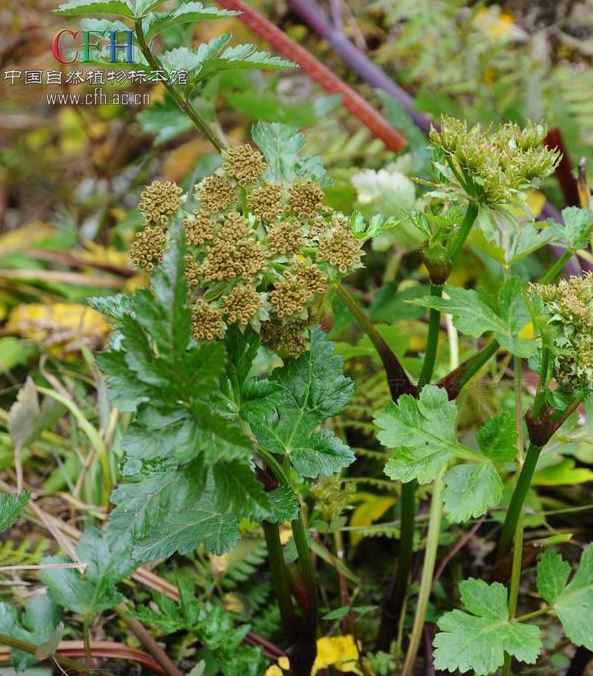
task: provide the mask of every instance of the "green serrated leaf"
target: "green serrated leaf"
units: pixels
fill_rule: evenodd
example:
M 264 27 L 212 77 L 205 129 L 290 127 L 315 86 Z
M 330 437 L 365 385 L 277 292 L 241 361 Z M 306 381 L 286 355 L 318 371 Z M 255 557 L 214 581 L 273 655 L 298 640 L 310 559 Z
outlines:
M 203 61 L 196 50 L 181 46 L 170 49 L 164 52 L 160 55 L 159 59 L 163 67 L 169 72 L 174 70 L 191 72 L 192 71 L 201 69 L 203 65 Z
M 462 522 L 480 516 L 499 503 L 503 493 L 503 483 L 493 464 L 485 462 L 477 464 L 460 464 L 448 470 L 444 477 L 445 487 L 443 494 L 444 509 L 449 521 Z
M 401 396 L 397 403 L 391 402 L 380 412 L 375 415 L 374 422 L 380 429 L 378 437 L 383 445 L 394 450 L 393 457 L 386 463 L 385 472 L 391 478 L 406 482 L 416 479 L 421 483 L 430 483 L 450 460 L 456 457 L 483 462 L 484 458 L 459 442 L 456 435 L 456 425 L 457 409 L 454 402 L 450 402 L 445 390 L 433 385 L 428 385 L 423 388 L 418 399 L 408 395 Z
M 0 632 L 17 639 L 37 646 L 41 646 L 48 641 L 59 624 L 60 616 L 58 609 L 46 593 L 39 593 L 32 597 L 26 604 L 25 611 L 19 618 L 16 607 L 8 603 L 0 603 Z M 17 672 L 24 672 L 38 661 L 37 657 L 33 654 L 16 649 L 11 649 L 11 663 Z
M 588 624 L 585 620 L 593 613 L 593 545 L 589 544 L 583 552 L 578 568 L 570 582 L 566 584 L 570 570 L 570 564 L 564 562 L 559 555 L 549 550 L 544 553 L 538 562 L 537 571 L 537 579 L 538 589 L 541 595 L 553 608 L 561 623 L 568 638 L 577 646 L 583 646 L 593 651 L 593 635 Z
M 145 536 L 152 526 L 166 520 L 168 513 L 178 508 L 183 509 L 199 499 L 200 485 L 189 468 L 179 472 L 173 471 L 167 474 L 160 474 L 138 482 L 120 484 L 112 493 L 111 500 L 115 505 L 107 520 L 106 533 L 111 549 L 118 552 L 130 552 L 134 543 Z
M 133 13 L 128 2 L 124 0 L 70 0 L 60 5 L 55 11 L 60 14 L 67 16 L 75 16 L 99 14 L 113 14 L 120 15 L 131 18 L 133 17 Z
M 176 552 L 183 554 L 189 554 L 199 545 L 203 545 L 207 550 L 215 554 L 222 554 L 238 541 L 239 535 L 239 520 L 235 515 L 221 512 L 213 500 L 206 496 L 196 506 L 184 512 L 176 512 L 168 516 L 166 521 L 151 529 L 149 533 L 137 542 L 132 551 L 133 556 L 140 561 L 150 561 L 162 558 L 167 558 Z
M 137 18 L 143 17 L 145 15 L 150 11 L 163 4 L 163 0 L 134 0 L 134 16 Z
M 287 361 L 284 367 L 275 370 L 268 382 L 273 388 L 261 391 L 264 395 L 245 404 L 245 414 L 259 443 L 269 452 L 288 455 L 295 468 L 304 476 L 313 477 L 323 474 L 331 474 L 350 464 L 354 459 L 354 454 L 327 429 L 317 433 L 316 428 L 328 418 L 338 414 L 349 400 L 353 389 L 352 381 L 342 375 L 342 360 L 334 354 L 332 344 L 319 327 L 312 329 L 310 350 L 297 358 Z
M 227 18 L 238 15 L 238 12 L 212 7 L 206 7 L 200 2 L 185 2 L 173 11 L 151 14 L 145 18 L 144 31 L 147 38 L 149 39 L 161 32 L 180 24 L 187 23 L 196 23 L 200 21 L 204 21 L 222 18 Z M 145 2 L 152 2 L 152 6 L 145 7 L 142 12 L 143 15 L 154 6 L 160 4 L 162 0 L 155 2 L 152 0 L 145 0 Z M 138 16 L 138 7 L 136 12 Z
M 288 522 L 297 518 L 300 509 L 297 497 L 293 489 L 287 486 L 280 486 L 267 494 L 270 504 L 269 510 L 265 515 L 266 519 L 274 523 Z
M 503 412 L 485 421 L 478 431 L 477 436 L 477 441 L 483 453 L 495 462 L 511 462 L 515 459 L 517 451 L 517 432 L 513 413 L 508 412 Z
M 571 566 L 569 562 L 563 560 L 561 555 L 550 549 L 546 549 L 539 558 L 537 565 L 537 587 L 540 595 L 550 606 L 554 604 L 565 588 L 571 571 Z
M 259 122 L 252 128 L 252 138 L 266 159 L 269 168 L 266 175 L 269 179 L 281 182 L 291 181 L 298 177 L 312 173 L 315 180 L 322 180 L 324 176 L 323 171 L 318 168 L 310 172 L 316 165 L 317 158 L 310 156 L 301 157 L 301 151 L 305 148 L 306 140 L 304 134 L 297 128 L 279 123 Z
M 29 491 L 24 491 L 18 494 L 0 494 L 0 534 L 9 529 L 16 521 L 23 512 L 29 501 L 31 495 Z
M 126 552 L 118 551 L 111 548 L 106 538 L 95 529 L 91 529 L 84 532 L 79 541 L 76 551 L 82 563 L 87 565 L 84 574 L 73 568 L 47 567 L 42 569 L 40 575 L 43 582 L 48 588 L 53 600 L 67 610 L 78 613 L 88 619 L 101 612 L 113 608 L 124 599 L 116 589 L 116 584 L 130 575 L 138 564 L 130 559 Z M 70 563 L 70 559 L 61 556 L 43 558 L 42 565 L 51 564 Z
M 593 234 L 593 214 L 588 210 L 579 208 L 574 206 L 570 206 L 562 210 L 562 218 L 565 224 L 560 224 L 556 222 L 551 222 L 548 227 L 552 234 L 554 239 L 554 243 L 561 246 L 574 253 L 579 250 L 588 248 Z
M 124 316 L 133 312 L 133 300 L 131 296 L 124 294 L 117 294 L 112 296 L 94 297 L 87 298 L 87 302 L 89 306 L 107 316 L 114 319 L 120 319 Z
M 261 484 L 256 477 L 253 468 L 247 464 L 235 460 L 215 464 L 212 471 L 218 506 L 221 511 L 231 510 L 234 515 L 239 517 L 253 515 L 259 507 L 264 510 L 270 510 L 271 506 L 270 501 Z
M 510 619 L 507 606 L 507 589 L 499 583 L 488 584 L 482 580 L 470 579 L 459 583 L 462 603 L 469 613 L 457 610 L 446 613 L 436 622 L 441 631 L 434 637 L 434 664 L 437 669 L 453 672 L 458 671 L 463 673 L 471 671 L 479 676 L 496 672 L 503 665 L 505 652 L 511 655 L 521 662 L 534 663 L 541 651 L 542 645 L 539 629 L 535 626 L 523 624 Z
M 229 47 L 222 52 L 219 57 L 210 59 L 204 62 L 200 77 L 203 78 L 224 70 L 286 70 L 296 68 L 295 64 L 281 57 L 271 55 L 266 52 L 257 51 L 256 45 L 250 44 L 240 44 Z
M 493 332 L 499 343 L 513 354 L 522 357 L 528 357 L 535 353 L 537 346 L 535 341 L 518 338 L 519 331 L 529 322 L 529 315 L 523 294 L 521 281 L 511 277 L 501 288 L 498 295 L 498 310 L 492 307 L 481 294 L 475 291 L 447 285 L 443 288 L 446 298 L 426 296 L 409 302 L 436 309 L 452 315 L 454 324 L 461 332 L 477 338 L 487 332 Z

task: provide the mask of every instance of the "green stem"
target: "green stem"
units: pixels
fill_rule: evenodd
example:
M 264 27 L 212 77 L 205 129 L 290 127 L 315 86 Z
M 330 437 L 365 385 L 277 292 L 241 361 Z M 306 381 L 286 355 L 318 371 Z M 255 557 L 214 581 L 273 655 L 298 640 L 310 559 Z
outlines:
M 524 527 L 524 516 L 521 510 L 514 533 L 511 575 L 508 607 L 510 618 L 515 616 L 517 607 L 522 566 Z M 518 461 L 521 466 L 524 462 L 523 453 L 524 449 L 523 426 L 522 387 L 522 361 L 519 357 L 515 362 L 514 377 L 515 419 L 517 434 Z M 505 659 L 503 667 L 503 676 L 510 676 L 511 672 L 512 660 L 510 654 L 505 654 Z
M 90 637 L 90 619 L 85 619 L 83 625 L 83 637 L 84 649 L 87 667 L 90 669 L 92 664 L 92 655 Z
M 190 102 L 179 94 L 174 86 L 169 82 L 165 80 L 163 84 L 172 98 L 181 110 L 185 112 L 199 131 L 206 136 L 219 153 L 225 149 L 225 144 L 214 132 L 193 107 Z M 141 51 L 147 61 L 153 70 L 164 70 L 159 61 L 151 52 L 146 41 L 142 25 L 142 18 L 135 21 L 135 29 L 137 41 Z
M 436 359 L 440 329 L 441 312 L 431 307 L 429 315 L 429 325 L 426 349 L 422 369 L 420 374 L 418 386 L 420 389 L 426 384 L 430 383 L 433 373 Z M 431 284 L 431 297 L 440 298 L 443 292 L 443 286 L 439 284 Z
M 452 245 L 449 253 L 452 264 L 455 262 L 462 249 L 465 242 L 473 226 L 478 214 L 478 205 L 474 202 L 469 202 L 464 219 L 457 234 L 457 236 Z
M 401 483 L 400 510 L 401 517 L 400 526 L 400 534 L 398 556 L 395 573 L 392 577 L 383 603 L 380 627 L 376 643 L 376 650 L 385 652 L 389 650 L 391 642 L 397 630 L 398 623 L 402 625 L 401 618 L 407 592 L 413 555 L 413 545 L 415 526 L 415 497 L 416 481 Z
M 541 283 L 545 284 L 553 282 L 562 271 L 564 267 L 569 261 L 572 258 L 573 254 L 571 251 L 565 251 L 554 263 L 548 270 L 541 280 Z
M 5 634 L 0 634 L 0 645 L 4 645 L 16 649 L 35 655 L 39 646 L 29 643 Z M 88 669 L 76 660 L 56 654 L 52 656 L 54 660 L 62 666 L 73 670 L 79 673 L 88 673 Z
M 518 602 L 519 589 L 522 569 L 523 544 L 524 536 L 524 516 L 522 511 L 518 519 L 515 531 L 513 545 L 513 550 L 509 596 L 509 615 L 512 619 L 515 616 Z M 511 673 L 511 668 L 512 660 L 510 655 L 506 654 L 503 672 L 503 676 L 509 676 Z
M 441 379 L 437 384 L 447 390 L 450 400 L 456 399 L 462 389 L 499 349 L 499 343 L 495 340 L 493 340 L 476 354 L 465 361 L 459 366 Z
M 266 543 L 269 562 L 276 599 L 280 612 L 283 627 L 287 638 L 290 642 L 294 641 L 297 635 L 297 622 L 291 597 L 289 580 L 284 559 L 280 538 L 278 525 L 263 521 L 262 525 L 264 532 Z
M 534 619 L 545 614 L 552 612 L 554 610 L 549 606 L 545 606 L 533 612 L 524 614 L 515 618 L 517 622 L 525 622 L 529 620 Z
M 436 558 L 438 549 L 442 516 L 442 495 L 444 484 L 443 479 L 444 469 L 434 481 L 425 554 L 415 617 L 411 637 L 402 672 L 402 676 L 411 676 L 414 671 L 414 666 L 422 637 L 429 600 L 432 588 Z
M 299 559 L 299 565 L 308 590 L 309 596 L 310 607 L 308 615 L 315 620 L 315 627 L 317 622 L 317 586 L 316 575 L 306 535 L 304 524 L 301 513 L 297 518 L 291 522 L 294 539 Z
M 300 656 L 298 653 L 293 655 L 295 664 L 293 670 L 295 674 L 309 674 L 316 655 L 316 635 L 318 619 L 318 604 L 316 576 L 301 512 L 298 517 L 291 522 L 292 531 L 297 552 L 299 568 L 307 590 L 306 605 L 302 604 L 301 608 L 303 613 L 304 627 L 298 628 L 296 624 L 292 625 L 297 629 L 296 643 L 299 647 Z M 289 475 L 271 453 L 264 449 L 259 448 L 258 453 L 264 460 L 280 484 L 291 487 Z M 285 605 L 285 609 L 288 614 L 288 609 Z
M 525 499 L 538 461 L 541 448 L 531 443 L 527 451 L 523 465 L 508 508 L 502 530 L 498 548 L 498 557 L 499 559 L 509 550 L 522 510 Z
M 371 341 L 378 353 L 382 361 L 386 374 L 392 398 L 396 401 L 399 396 L 406 393 L 415 394 L 417 390 L 410 380 L 396 357 L 383 338 L 352 296 L 344 286 L 340 285 L 338 288 L 338 292 L 341 298 Z

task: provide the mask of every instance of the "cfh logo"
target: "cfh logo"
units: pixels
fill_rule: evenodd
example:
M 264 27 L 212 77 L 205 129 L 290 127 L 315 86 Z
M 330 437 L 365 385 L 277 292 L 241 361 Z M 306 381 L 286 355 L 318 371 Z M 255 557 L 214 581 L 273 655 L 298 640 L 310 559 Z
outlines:
M 106 56 L 108 61 L 112 63 L 122 62 L 117 56 L 123 53 L 125 62 L 134 63 L 134 54 L 133 31 L 104 31 L 92 30 L 76 31 L 69 28 L 58 31 L 52 40 L 52 52 L 56 60 L 64 64 L 71 64 L 77 61 L 84 63 L 89 63 L 95 61 L 97 56 Z M 123 37 L 123 42 L 117 40 Z

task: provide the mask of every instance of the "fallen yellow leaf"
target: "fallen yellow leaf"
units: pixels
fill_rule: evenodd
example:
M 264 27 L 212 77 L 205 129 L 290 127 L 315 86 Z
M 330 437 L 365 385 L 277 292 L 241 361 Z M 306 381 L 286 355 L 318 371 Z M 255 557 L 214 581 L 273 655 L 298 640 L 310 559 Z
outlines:
M 15 307 L 10 313 L 7 324 L 4 328 L 5 333 L 15 334 L 44 344 L 45 348 L 60 358 L 78 351 L 84 346 L 95 349 L 102 345 L 110 332 L 110 327 L 100 313 L 85 305 L 61 303 L 54 304 L 22 304 Z
M 47 223 L 40 221 L 35 221 L 22 226 L 17 229 L 7 232 L 0 236 L 0 249 L 3 254 L 25 250 L 33 246 L 54 233 L 54 227 Z
M 377 495 L 370 493 L 358 493 L 357 497 L 362 499 L 361 504 L 359 504 L 353 512 L 350 521 L 350 527 L 360 527 L 369 526 L 382 517 L 389 508 L 395 504 L 396 500 L 394 497 Z M 352 546 L 356 546 L 364 537 L 360 534 L 352 531 L 350 538 Z

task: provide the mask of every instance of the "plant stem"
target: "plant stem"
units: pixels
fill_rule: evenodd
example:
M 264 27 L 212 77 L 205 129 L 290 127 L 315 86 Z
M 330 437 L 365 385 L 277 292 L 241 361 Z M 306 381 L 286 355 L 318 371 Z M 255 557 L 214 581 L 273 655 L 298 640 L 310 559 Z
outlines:
M 441 528 L 442 512 L 442 495 L 444 483 L 443 479 L 444 471 L 443 469 L 433 483 L 433 489 L 430 512 L 426 547 L 416 611 L 411 637 L 402 672 L 402 676 L 409 676 L 413 674 L 415 662 L 423 632 L 427 609 L 432 587 L 435 566 Z
M 164 85 L 171 97 L 182 111 L 184 111 L 191 120 L 195 126 L 212 144 L 218 152 L 222 152 L 225 148 L 225 144 L 202 118 L 189 101 L 181 96 L 170 82 L 164 81 Z M 142 19 L 135 20 L 135 29 L 137 41 L 141 51 L 147 61 L 153 70 L 164 70 L 157 57 L 153 55 L 146 41 L 142 25 Z
M 426 384 L 430 383 L 433 374 L 437 351 L 440 328 L 441 312 L 431 307 L 429 315 L 429 325 L 426 349 L 418 384 L 419 390 Z M 431 297 L 441 298 L 443 291 L 443 286 L 439 284 L 431 284 Z
M 398 623 L 403 624 L 400 620 L 406 596 L 408 585 L 413 554 L 413 543 L 415 527 L 415 497 L 416 481 L 401 484 L 400 508 L 401 517 L 399 546 L 397 564 L 395 573 L 392 577 L 383 603 L 380 627 L 376 643 L 376 651 L 388 651 L 392 640 L 396 634 Z
M 512 618 L 516 615 L 520 580 L 522 568 L 523 541 L 524 531 L 524 516 L 522 511 L 517 522 L 517 526 L 515 532 L 513 547 L 513 554 L 509 598 L 509 616 Z
M 0 644 L 32 654 L 36 654 L 38 646 L 21 640 L 5 634 L 0 634 Z M 82 664 L 76 660 L 56 654 L 52 658 L 62 666 L 80 673 L 88 673 L 88 669 Z
M 92 661 L 92 655 L 90 639 L 90 619 L 85 619 L 83 625 L 83 639 L 85 656 L 87 668 L 91 669 Z
M 524 502 L 538 461 L 541 448 L 531 443 L 527 451 L 523 465 L 508 508 L 502 530 L 498 548 L 498 557 L 499 559 L 507 552 L 510 547 L 514 532 L 515 533 Z
M 556 278 L 562 271 L 564 267 L 568 262 L 572 258 L 573 254 L 571 251 L 565 251 L 554 263 L 548 270 L 541 280 L 541 283 L 545 284 L 553 282 Z
M 416 394 L 417 389 L 410 380 L 396 357 L 383 338 L 352 296 L 348 290 L 342 284 L 338 288 L 338 293 L 361 327 L 367 335 L 381 358 L 386 374 L 391 395 L 394 402 L 402 394 Z
M 514 618 L 516 613 L 522 566 L 524 526 L 524 518 L 522 510 L 518 517 L 514 535 L 513 550 L 508 607 L 509 617 Z M 515 360 L 514 379 L 515 419 L 517 434 L 517 461 L 521 467 L 524 461 L 523 415 L 522 404 L 522 360 L 519 358 Z M 512 657 L 506 653 L 503 668 L 503 676 L 510 676 L 512 663 Z
M 300 630 L 297 642 L 298 652 L 294 660 L 291 659 L 291 672 L 296 676 L 308 676 L 311 672 L 317 653 L 316 639 L 318 620 L 318 603 L 316 575 L 301 512 L 291 523 L 292 531 L 297 551 L 299 568 L 307 590 L 306 604 L 301 601 L 301 608 L 303 612 L 303 625 Z
M 295 618 L 294 625 L 296 638 L 292 646 L 297 648 L 291 656 L 291 671 L 297 676 L 308 676 L 316 656 L 316 636 L 318 616 L 317 581 L 301 512 L 291 523 L 292 531 L 297 551 L 299 568 L 307 590 L 306 604 L 301 601 L 301 607 L 304 622 L 302 627 L 298 626 Z M 280 463 L 274 458 L 273 454 L 259 447 L 258 452 L 281 484 L 290 487 L 292 482 Z M 284 610 L 289 614 L 288 607 L 284 605 Z M 279 552 L 272 552 L 271 556 L 275 556 Z M 285 603 L 286 599 L 281 602 Z
M 462 389 L 470 380 L 498 350 L 499 346 L 497 340 L 493 340 L 475 355 L 466 360 L 455 369 L 441 379 L 438 383 L 439 387 L 446 389 L 450 400 L 456 399 Z
M 454 263 L 461 251 L 474 223 L 478 214 L 478 205 L 474 202 L 469 202 L 465 215 L 456 238 L 453 242 L 449 253 L 451 262 Z
M 280 612 L 282 623 L 287 639 L 291 642 L 295 640 L 296 636 L 296 632 L 297 622 L 293 607 L 288 576 L 283 555 L 282 546 L 280 540 L 278 525 L 263 521 L 262 525 L 264 532 L 267 548 L 269 562 L 276 599 Z
M 529 620 L 534 619 L 545 614 L 552 612 L 553 609 L 549 606 L 545 606 L 537 610 L 530 612 L 515 618 L 517 622 L 524 622 Z
M 138 638 L 141 643 L 152 655 L 168 676 L 183 676 L 183 671 L 181 671 L 142 624 L 139 620 L 130 616 L 125 605 L 121 603 L 114 609 L 134 635 Z
M 299 514 L 299 517 L 291 522 L 294 539 L 299 559 L 299 566 L 305 580 L 310 597 L 310 614 L 315 617 L 316 623 L 317 607 L 317 587 L 316 576 L 310 551 L 305 528 L 301 514 Z

